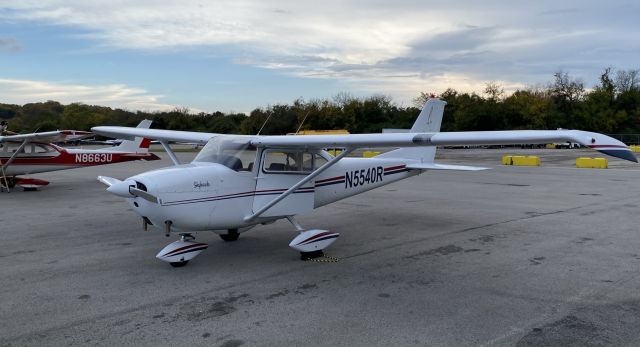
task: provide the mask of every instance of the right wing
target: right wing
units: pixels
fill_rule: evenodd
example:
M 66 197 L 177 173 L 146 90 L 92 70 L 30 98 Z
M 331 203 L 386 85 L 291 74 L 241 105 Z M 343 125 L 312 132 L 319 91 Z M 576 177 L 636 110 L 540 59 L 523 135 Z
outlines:
M 583 146 L 591 148 L 608 155 L 630 161 L 637 162 L 637 158 L 627 145 L 617 140 L 603 134 L 574 130 L 513 130 L 509 131 L 444 132 L 434 133 L 351 134 L 347 135 L 263 136 L 254 136 L 250 144 L 261 147 L 298 148 L 304 149 L 313 148 L 344 147 L 348 148 L 387 147 L 444 146 L 451 145 L 485 145 L 518 144 L 539 144 L 569 141 L 579 143 Z M 93 132 L 110 137 L 131 139 L 137 136 L 166 141 L 206 143 L 213 137 L 220 134 L 208 133 L 107 126 L 92 127 Z
M 575 142 L 608 155 L 631 161 L 637 162 L 637 158 L 627 145 L 617 140 L 603 134 L 574 130 L 512 130 L 508 131 L 445 132 L 433 133 L 393 133 L 371 134 L 332 135 L 278 136 L 259 136 L 254 138 L 251 143 L 256 146 L 290 148 L 326 148 L 341 147 L 350 148 L 395 147 L 440 146 L 463 145 L 494 145 L 517 144 L 541 144 L 566 141 Z
M 88 137 L 93 136 L 93 133 L 84 131 L 68 130 L 57 130 L 55 131 L 43 132 L 35 133 L 0 136 L 0 142 L 22 142 L 26 140 L 29 142 L 58 142 L 73 141 Z

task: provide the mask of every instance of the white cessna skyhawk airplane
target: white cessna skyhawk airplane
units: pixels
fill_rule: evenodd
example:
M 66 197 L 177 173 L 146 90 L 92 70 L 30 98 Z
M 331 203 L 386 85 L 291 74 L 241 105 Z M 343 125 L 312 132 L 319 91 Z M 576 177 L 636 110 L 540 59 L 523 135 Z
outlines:
M 474 171 L 486 168 L 438 164 L 434 162 L 436 146 L 549 143 L 571 141 L 621 159 L 637 162 L 636 157 L 624 143 L 602 134 L 573 130 L 542 130 L 455 132 L 439 132 L 446 102 L 431 98 L 425 104 L 409 133 L 287 136 L 249 136 L 105 126 L 91 128 L 94 133 L 117 138 L 132 138 L 138 136 L 159 140 L 175 165 L 143 173 L 123 180 L 102 176 L 97 179 L 110 187 L 106 191 L 127 199 L 134 211 L 142 217 L 144 228 L 150 225 L 164 230 L 168 237 L 172 231 L 181 235 L 181 239 L 165 247 L 156 257 L 175 266 L 183 266 L 206 248 L 208 244 L 195 242 L 192 233 L 200 231 L 215 231 L 225 241 L 237 241 L 239 234 L 259 224 L 267 224 L 286 217 L 299 233 L 288 245 L 301 252 L 302 260 L 323 256 L 323 250 L 336 240 L 340 233 L 318 229 L 305 229 L 294 219 L 294 215 L 309 212 L 318 207 L 431 170 L 451 170 Z M 168 145 L 168 141 L 207 143 L 190 164 L 180 164 Z M 372 147 L 401 147 L 372 158 L 346 158 L 355 149 Z M 344 147 L 343 153 L 333 157 L 322 148 Z

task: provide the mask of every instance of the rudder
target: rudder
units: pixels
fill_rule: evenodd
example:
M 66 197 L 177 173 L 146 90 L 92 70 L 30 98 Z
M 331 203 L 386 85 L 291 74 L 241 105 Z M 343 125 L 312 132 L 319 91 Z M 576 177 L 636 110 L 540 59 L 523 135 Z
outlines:
M 136 136 L 134 140 L 124 140 L 117 146 L 109 150 L 111 151 L 120 152 L 147 153 L 150 145 L 150 140 L 146 138 Z M 144 128 L 148 129 L 153 122 L 150 120 L 145 119 L 140 122 L 137 128 Z

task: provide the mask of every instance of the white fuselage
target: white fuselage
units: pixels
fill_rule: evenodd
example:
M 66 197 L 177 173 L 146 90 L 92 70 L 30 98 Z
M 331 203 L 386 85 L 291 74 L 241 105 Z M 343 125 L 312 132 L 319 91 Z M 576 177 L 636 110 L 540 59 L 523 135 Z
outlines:
M 308 174 L 281 174 L 265 173 L 258 164 L 250 171 L 235 171 L 221 164 L 197 162 L 147 172 L 127 179 L 141 183 L 147 191 L 158 198 L 157 204 L 138 197 L 127 199 L 136 213 L 149 219 L 155 227 L 163 228 L 166 221 L 171 221 L 173 230 L 186 232 L 191 231 L 240 229 L 289 216 L 310 211 L 318 207 L 400 180 L 418 174 L 421 170 L 409 170 L 405 168 L 406 162 L 398 159 L 354 158 L 344 158 L 276 205 L 267 213 L 253 220 L 246 222 L 245 218 L 304 178 Z

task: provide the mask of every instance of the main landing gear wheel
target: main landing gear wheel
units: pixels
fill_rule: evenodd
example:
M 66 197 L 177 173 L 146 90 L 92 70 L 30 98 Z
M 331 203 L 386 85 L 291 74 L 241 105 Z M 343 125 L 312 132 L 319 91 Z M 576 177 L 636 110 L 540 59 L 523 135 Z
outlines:
M 317 251 L 305 252 L 300 252 L 301 256 L 301 260 L 309 260 L 317 258 L 324 257 L 324 253 L 323 250 L 315 250 Z
M 227 233 L 225 234 L 219 234 L 220 238 L 226 242 L 230 242 L 237 241 L 240 235 L 237 229 L 229 229 Z
M 170 265 L 173 267 L 183 267 L 187 265 L 189 261 L 188 260 L 186 261 L 174 262 L 170 262 Z

